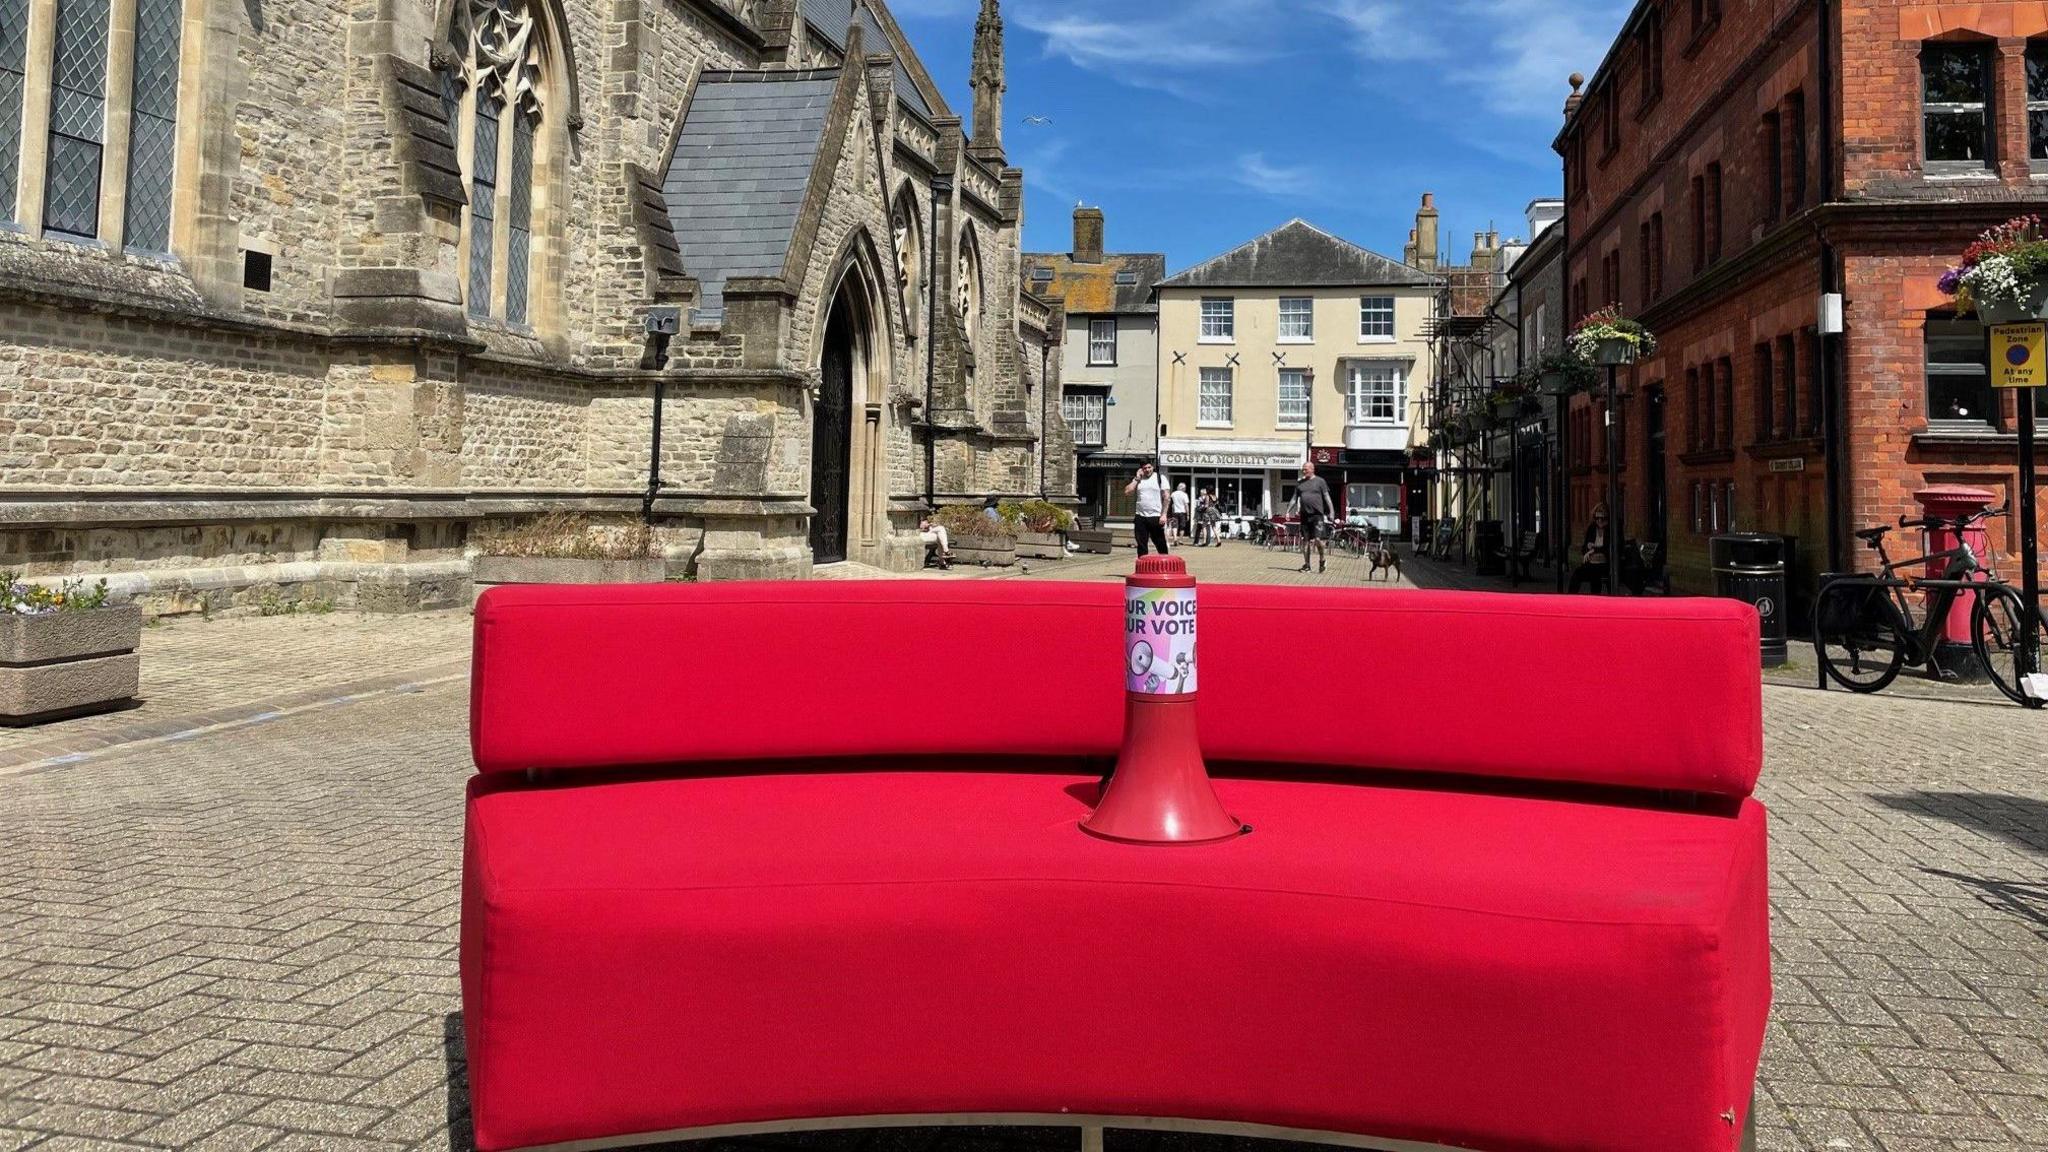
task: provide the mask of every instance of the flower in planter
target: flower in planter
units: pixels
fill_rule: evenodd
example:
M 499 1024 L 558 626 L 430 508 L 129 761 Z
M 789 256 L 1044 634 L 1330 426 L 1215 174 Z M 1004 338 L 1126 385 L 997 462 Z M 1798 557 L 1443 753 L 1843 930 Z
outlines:
M 1959 313 L 1988 312 L 2002 319 L 2031 317 L 2039 314 L 2048 295 L 2048 236 L 2043 235 L 2040 217 L 2031 215 L 2015 218 L 1984 233 L 1964 251 L 1960 265 L 1949 268 L 1937 282 L 1938 290 L 1954 299 Z
M 1594 365 L 1568 347 L 1546 353 L 1535 369 L 1542 391 L 1556 395 L 1568 395 L 1590 390 L 1598 383 L 1598 375 Z
M 105 607 L 109 598 L 109 590 L 104 578 L 87 587 L 83 579 L 66 580 L 56 589 L 24 583 L 16 572 L 0 573 L 0 614 L 34 616 L 62 612 L 83 612 Z
M 1616 342 L 1628 344 L 1634 359 L 1640 360 L 1655 355 L 1657 344 L 1654 334 L 1639 322 L 1625 316 L 1618 305 L 1610 305 L 1584 318 L 1569 336 L 1567 342 L 1572 352 L 1588 365 L 1598 363 L 1602 345 Z

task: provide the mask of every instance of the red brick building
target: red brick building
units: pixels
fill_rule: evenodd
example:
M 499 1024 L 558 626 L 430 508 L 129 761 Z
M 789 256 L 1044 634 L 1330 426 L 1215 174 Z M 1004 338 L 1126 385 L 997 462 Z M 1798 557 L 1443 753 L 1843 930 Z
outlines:
M 1915 4 L 1881 0 L 1641 0 L 1591 81 L 1576 85 L 1556 147 L 1565 160 L 1567 295 L 1574 317 L 1616 301 L 1660 336 L 1657 358 L 1626 370 L 1616 418 L 1624 535 L 1664 545 L 1675 590 L 1709 590 L 1708 538 L 1730 528 L 1795 537 L 1795 590 L 1832 566 L 1864 563 L 1848 532 L 1917 510 L 1911 494 L 1931 484 L 1965 482 L 2009 497 L 2017 491 L 2015 395 L 1990 390 L 1981 326 L 1955 317 L 1934 283 L 1977 233 L 2012 216 L 2048 209 L 2048 5 L 2035 3 Z M 1575 535 L 1606 492 L 1602 402 L 1580 397 L 1568 421 L 1569 525 Z M 1844 296 L 1841 334 L 1820 331 L 1825 293 Z M 2017 525 L 1994 524 L 1992 547 L 2012 569 Z

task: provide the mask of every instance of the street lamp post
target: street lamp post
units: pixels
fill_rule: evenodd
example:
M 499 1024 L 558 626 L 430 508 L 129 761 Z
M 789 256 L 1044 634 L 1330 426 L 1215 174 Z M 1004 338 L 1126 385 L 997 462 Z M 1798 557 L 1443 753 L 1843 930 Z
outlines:
M 1604 429 L 1605 461 L 1608 494 L 1607 505 L 1609 516 L 1605 545 L 1607 592 L 1609 596 L 1620 595 L 1620 559 L 1619 544 L 1622 537 L 1621 497 L 1616 452 L 1616 420 L 1618 360 L 1606 363 Z

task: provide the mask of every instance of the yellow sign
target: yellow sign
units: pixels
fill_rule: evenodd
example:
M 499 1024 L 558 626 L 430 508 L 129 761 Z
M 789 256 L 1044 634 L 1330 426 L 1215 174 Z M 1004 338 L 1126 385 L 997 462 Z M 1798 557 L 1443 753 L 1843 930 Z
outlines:
M 2037 388 L 2048 386 L 2048 323 L 2036 322 L 1992 327 L 1991 349 L 1992 385 L 2001 388 Z

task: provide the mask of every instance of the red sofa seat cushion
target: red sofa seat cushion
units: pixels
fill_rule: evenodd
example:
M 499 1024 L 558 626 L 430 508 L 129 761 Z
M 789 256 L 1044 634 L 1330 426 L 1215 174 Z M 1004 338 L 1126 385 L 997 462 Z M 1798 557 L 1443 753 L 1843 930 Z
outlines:
M 739 1122 L 916 1113 L 1062 1113 L 1249 1122 L 1511 1152 L 1731 1152 L 1754 1079 L 1769 995 L 1763 811 L 1752 801 L 1712 801 L 1703 812 L 1596 803 L 1575 796 L 1408 789 L 1375 779 L 1223 779 L 1218 792 L 1254 834 L 1200 851 L 1132 848 L 1078 832 L 1093 791 L 1089 775 L 993 770 L 986 761 L 953 763 L 944 778 L 880 766 L 778 765 L 769 771 L 526 790 L 473 781 L 465 858 L 462 969 L 476 1144 L 490 1150 Z
M 477 607 L 471 739 L 483 772 L 870 755 L 1114 756 L 1121 735 L 1121 589 L 1116 584 L 903 582 L 491 589 Z M 1757 614 L 1746 605 L 1714 600 L 1646 601 L 1204 585 L 1200 593 L 1201 739 L 1211 759 L 1454 773 L 1747 796 L 1762 760 Z

